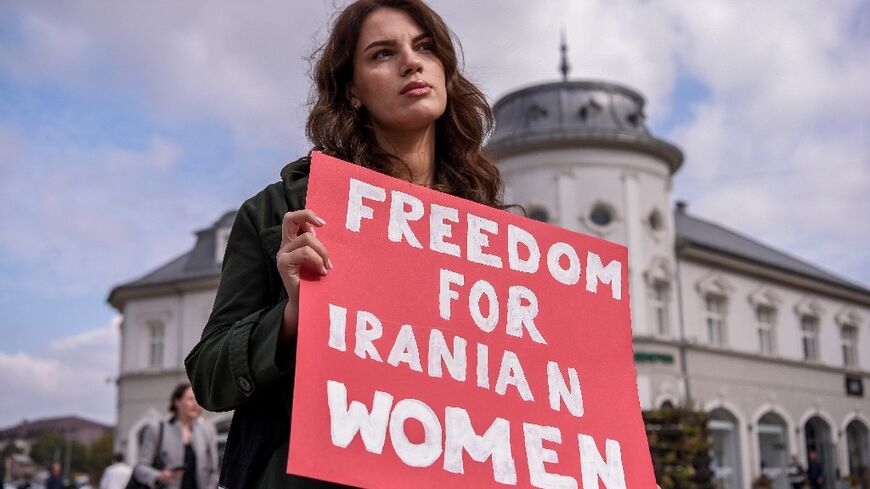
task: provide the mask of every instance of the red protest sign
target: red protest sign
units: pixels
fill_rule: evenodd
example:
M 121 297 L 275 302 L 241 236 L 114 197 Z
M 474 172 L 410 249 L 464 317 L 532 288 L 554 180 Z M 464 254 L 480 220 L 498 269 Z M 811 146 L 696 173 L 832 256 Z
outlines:
M 316 232 L 329 251 L 334 267 L 325 277 L 302 283 L 288 472 L 355 486 L 386 488 L 496 487 L 654 488 L 655 482 L 637 395 L 631 345 L 626 254 L 624 247 L 476 204 L 373 172 L 314 152 L 306 204 L 328 222 Z

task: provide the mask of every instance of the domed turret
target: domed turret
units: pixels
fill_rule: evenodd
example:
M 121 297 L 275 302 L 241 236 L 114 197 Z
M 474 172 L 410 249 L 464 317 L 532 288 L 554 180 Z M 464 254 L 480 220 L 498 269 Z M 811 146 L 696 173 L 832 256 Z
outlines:
M 535 150 L 545 147 L 562 146 L 619 147 L 646 152 L 667 162 L 671 173 L 676 172 L 683 160 L 683 154 L 677 147 L 651 135 L 645 123 L 644 100 L 640 94 L 626 87 L 609 82 L 581 80 L 556 82 L 536 85 L 510 93 L 499 100 L 494 107 L 495 131 L 488 145 L 489 150 L 497 156 Z
M 629 257 L 629 279 L 634 335 L 674 337 L 673 321 L 675 280 L 674 227 L 670 204 L 671 177 L 682 165 L 683 155 L 678 147 L 654 136 L 646 126 L 645 101 L 639 93 L 627 87 L 610 82 L 568 79 L 567 47 L 562 43 L 562 81 L 534 85 L 508 94 L 494 104 L 495 130 L 487 146 L 506 180 L 506 202 L 523 205 L 529 217 L 627 245 Z

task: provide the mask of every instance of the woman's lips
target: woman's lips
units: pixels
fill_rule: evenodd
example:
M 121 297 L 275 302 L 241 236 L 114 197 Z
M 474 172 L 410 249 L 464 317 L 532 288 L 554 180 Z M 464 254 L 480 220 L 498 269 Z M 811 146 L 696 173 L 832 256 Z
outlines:
M 415 96 L 420 96 L 428 94 L 431 90 L 431 87 L 427 86 L 425 87 L 417 88 L 409 90 L 405 92 L 404 91 L 404 95 Z
M 413 81 L 405 85 L 400 93 L 401 95 L 416 96 L 422 96 L 428 94 L 431 90 L 431 86 L 426 82 L 422 80 Z

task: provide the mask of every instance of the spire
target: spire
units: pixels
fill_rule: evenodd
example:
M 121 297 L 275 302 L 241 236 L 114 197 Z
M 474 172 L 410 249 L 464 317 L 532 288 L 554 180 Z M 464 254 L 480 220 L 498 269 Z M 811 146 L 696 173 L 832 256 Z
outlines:
M 562 26 L 561 33 L 561 44 L 560 42 L 561 59 L 560 70 L 562 74 L 562 80 L 567 81 L 570 65 L 568 64 L 567 53 L 567 45 L 565 37 L 565 30 Z

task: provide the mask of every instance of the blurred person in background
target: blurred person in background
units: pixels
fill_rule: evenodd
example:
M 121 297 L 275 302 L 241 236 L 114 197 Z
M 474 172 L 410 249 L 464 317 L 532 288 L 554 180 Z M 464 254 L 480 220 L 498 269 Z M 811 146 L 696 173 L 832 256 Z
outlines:
M 124 489 L 129 481 L 132 474 L 132 468 L 124 462 L 123 454 L 115 453 L 113 459 L 114 463 L 105 469 L 100 481 L 99 489 Z
M 215 489 L 218 483 L 217 438 L 214 428 L 199 419 L 202 409 L 195 398 L 189 383 L 181 383 L 172 391 L 169 408 L 172 417 L 167 421 L 162 421 L 146 426 L 139 452 L 139 460 L 133 470 L 133 476 L 137 481 L 150 487 L 160 486 L 169 489 Z
M 53 463 L 50 467 L 50 474 L 48 478 L 45 483 L 45 489 L 64 489 L 64 486 L 61 474 L 63 469 L 59 463 Z
M 808 455 L 807 477 L 811 489 L 822 489 L 824 482 L 824 469 L 822 463 L 818 460 L 818 456 L 815 450 L 810 450 Z
M 805 487 L 806 479 L 806 472 L 800 463 L 797 455 L 792 455 L 787 470 L 788 479 L 792 489 L 801 489 Z
M 17 489 L 31 489 L 32 485 L 32 475 L 28 474 L 25 474 L 22 481 L 17 485 Z M 5 486 L 3 487 L 7 487 L 9 486 Z

